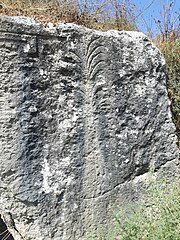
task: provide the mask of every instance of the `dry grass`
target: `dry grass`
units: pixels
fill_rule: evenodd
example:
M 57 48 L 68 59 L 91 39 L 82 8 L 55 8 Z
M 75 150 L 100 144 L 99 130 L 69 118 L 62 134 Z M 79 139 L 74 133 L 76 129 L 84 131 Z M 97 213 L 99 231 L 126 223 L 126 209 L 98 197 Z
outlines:
M 50 21 L 54 26 L 61 22 L 65 23 L 68 22 L 103 31 L 106 31 L 110 29 L 123 30 L 137 30 L 134 15 L 135 9 L 135 5 L 133 5 L 131 0 L 100 0 L 94 1 L 86 0 L 82 5 L 78 4 L 79 0 L 0 0 L 0 15 L 17 16 L 28 16 L 40 21 L 45 27 Z M 172 17 L 173 6 L 174 2 L 171 0 L 169 5 L 165 6 L 164 12 L 161 12 L 161 21 L 157 19 L 156 23 L 160 33 L 159 37 L 156 37 L 155 44 L 161 50 L 165 57 L 167 65 L 167 84 L 169 96 L 172 102 L 172 109 L 174 121 L 176 125 L 179 138 L 180 140 L 180 43 L 179 32 L 174 31 L 174 20 Z
M 132 12 L 130 9 L 126 10 L 124 16 L 122 10 L 125 7 L 121 5 L 114 5 L 117 3 L 112 0 L 105 1 L 101 4 L 94 5 L 96 6 L 91 5 L 90 1 L 85 1 L 85 3 L 80 6 L 76 0 L 36 0 L 0 0 L 0 15 L 17 16 L 26 16 L 31 17 L 38 20 L 45 25 L 50 22 L 55 25 L 61 22 L 67 23 L 67 22 L 85 26 L 89 28 L 105 31 L 110 29 L 125 30 L 131 30 L 135 29 L 135 25 L 128 18 L 127 11 Z M 108 11 L 108 9 L 114 9 L 115 9 L 114 13 Z
M 0 15 L 17 16 L 26 16 L 34 18 L 38 20 L 44 24 L 46 24 L 49 22 L 56 24 L 60 21 L 63 22 L 74 22 L 78 23 L 79 19 L 79 15 L 77 7 L 71 1 L 68 5 L 66 4 L 61 4 L 57 2 L 59 1 L 44 1 L 40 2 L 31 0 L 14 0 L 16 1 L 8 0 L 1 0 L 0 3 Z
M 167 84 L 167 88 L 169 97 L 171 101 L 171 107 L 173 115 L 173 119 L 176 126 L 179 141 L 178 143 L 180 148 L 180 39 L 177 35 L 177 37 L 178 38 L 169 40 L 166 42 L 162 42 L 157 44 L 161 51 L 163 53 L 166 60 L 166 66 Z

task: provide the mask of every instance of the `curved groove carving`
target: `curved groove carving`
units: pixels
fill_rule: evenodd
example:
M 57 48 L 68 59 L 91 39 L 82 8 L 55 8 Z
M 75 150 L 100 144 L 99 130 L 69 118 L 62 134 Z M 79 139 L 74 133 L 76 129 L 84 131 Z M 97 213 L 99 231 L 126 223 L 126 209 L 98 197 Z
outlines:
M 148 176 L 144 174 L 152 167 L 162 173 L 167 170 L 168 177 L 171 169 L 174 177 L 177 169 L 174 160 L 178 159 L 178 151 L 175 151 L 176 143 L 170 112 L 168 111 L 169 101 L 165 97 L 165 90 L 163 70 L 164 62 L 158 50 L 151 46 L 150 42 L 144 41 L 144 36 L 139 33 L 101 33 L 69 24 L 61 24 L 55 29 L 43 28 L 39 26 L 27 25 L 23 18 L 18 20 L 11 18 L 10 24 L 6 17 L 0 24 L 0 29 L 4 29 L 5 33 L 0 33 L 0 121 L 1 125 L 0 130 L 1 139 L 0 144 L 1 159 L 0 174 L 2 185 L 0 196 L 0 239 L 9 232 L 2 226 L 1 215 L 6 218 L 6 223 L 15 239 L 21 239 L 18 232 L 29 239 L 43 239 L 82 240 L 88 238 L 91 231 L 94 239 L 98 239 L 98 234 L 110 221 L 111 210 L 118 201 L 121 205 L 129 203 L 138 197 L 137 192 L 143 190 L 142 185 Z M 12 30 L 18 34 L 7 33 Z
M 103 68 L 100 68 L 99 70 L 99 65 L 103 64 L 104 63 L 105 65 L 105 61 L 103 60 L 101 60 L 96 63 L 95 64 L 93 67 L 93 68 L 92 72 L 90 68 L 90 74 L 89 78 L 91 79 L 95 79 L 95 78 L 100 71 L 101 70 L 103 70 Z
M 98 37 L 97 37 L 90 41 L 88 45 L 87 44 L 86 57 L 88 54 L 89 50 L 91 46 L 96 40 L 100 39 L 99 35 Z
M 87 58 L 86 64 L 88 73 L 89 77 L 88 75 L 89 80 L 95 79 L 99 73 L 103 70 L 104 66 L 103 67 L 101 66 L 102 64 L 105 65 L 105 51 L 104 52 L 102 51 L 107 49 L 105 47 L 104 45 L 99 43 L 100 37 L 99 37 L 90 41 L 90 42 L 88 45 L 86 54 Z
M 101 44 L 97 45 L 99 46 L 94 45 L 96 46 L 90 51 L 92 52 L 88 52 L 87 57 L 87 62 L 89 62 L 89 58 L 91 58 L 91 57 L 95 51 L 99 50 L 99 48 L 103 48 L 105 47 Z
M 95 54 L 90 58 L 89 59 L 87 63 L 87 66 L 90 67 L 91 67 L 92 61 L 94 60 L 99 56 L 101 56 L 99 55 L 104 53 L 100 51 L 101 52 L 98 52 Z
M 75 56 L 75 60 L 78 64 L 78 62 L 81 63 L 82 63 L 82 60 L 80 56 L 75 52 L 70 50 L 69 52 L 73 54 Z

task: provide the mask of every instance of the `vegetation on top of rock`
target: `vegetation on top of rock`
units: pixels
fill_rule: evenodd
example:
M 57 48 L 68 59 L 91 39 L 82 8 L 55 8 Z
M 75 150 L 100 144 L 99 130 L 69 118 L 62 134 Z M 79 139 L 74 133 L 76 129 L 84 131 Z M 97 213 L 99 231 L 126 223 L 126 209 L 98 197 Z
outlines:
M 40 21 L 41 23 L 45 25 L 50 22 L 55 25 L 61 22 L 67 22 L 74 23 L 98 30 L 105 31 L 110 29 L 123 30 L 137 30 L 136 19 L 145 10 L 141 10 L 137 16 L 135 12 L 136 7 L 131 0 L 100 0 L 96 1 L 84 0 L 29 0 L 0 0 L 0 15 L 17 16 L 28 16 Z M 167 75 L 167 83 L 168 93 L 172 103 L 172 107 L 173 119 L 176 125 L 178 138 L 180 142 L 180 46 L 179 23 L 176 24 L 176 30 L 175 27 L 175 21 L 172 17 L 172 14 L 174 1 L 172 0 L 168 2 L 168 4 L 163 6 L 163 10 L 161 13 L 161 20 L 154 20 L 157 26 L 160 34 L 153 40 L 156 45 L 163 52 L 167 65 L 166 71 Z M 149 25 L 147 28 L 149 31 L 149 35 L 152 35 Z M 179 21 L 179 17 L 175 20 Z
M 92 1 L 63 0 L 14 0 L 16 1 L 8 0 L 0 0 L 0 15 L 19 16 L 28 16 L 34 18 L 38 20 L 45 25 L 50 22 L 55 25 L 61 22 L 68 23 L 74 23 L 85 26 L 87 27 L 104 31 L 111 29 L 124 30 L 135 30 L 136 28 L 133 18 L 133 9 L 134 5 L 121 3 L 118 1 L 111 0 L 95 1 L 97 3 L 92 5 Z M 132 2 L 128 0 L 129 3 Z

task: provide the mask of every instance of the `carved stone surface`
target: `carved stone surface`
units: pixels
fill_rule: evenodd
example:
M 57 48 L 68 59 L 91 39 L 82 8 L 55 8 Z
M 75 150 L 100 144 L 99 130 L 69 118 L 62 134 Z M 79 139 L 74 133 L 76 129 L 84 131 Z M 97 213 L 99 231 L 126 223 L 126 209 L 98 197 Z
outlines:
M 117 205 L 123 205 L 141 195 L 141 184 L 147 180 L 149 171 L 154 172 L 154 176 L 172 176 L 179 172 L 175 161 L 179 158 L 176 143 L 175 128 L 172 122 L 170 110 L 165 84 L 165 63 L 160 53 L 144 34 L 137 32 L 125 32 L 109 31 L 104 33 L 88 29 L 71 24 L 62 24 L 55 28 L 45 28 L 32 19 L 20 17 L 0 17 L 0 178 L 0 212 L 15 239 L 35 240 L 70 240 L 85 239 L 97 230 L 98 226 L 104 226 L 110 221 L 113 207 Z

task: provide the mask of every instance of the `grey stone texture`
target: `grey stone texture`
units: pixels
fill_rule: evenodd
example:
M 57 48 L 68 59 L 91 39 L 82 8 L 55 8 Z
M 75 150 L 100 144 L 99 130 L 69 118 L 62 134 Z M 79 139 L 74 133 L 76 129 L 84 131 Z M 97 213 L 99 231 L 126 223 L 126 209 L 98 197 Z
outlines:
M 28 240 L 85 240 L 92 234 L 97 234 L 99 227 L 105 227 L 110 224 L 113 207 L 122 206 L 138 198 L 143 191 L 143 185 L 150 177 L 167 176 L 175 177 L 178 173 L 178 151 L 176 143 L 175 127 L 171 119 L 170 104 L 167 95 L 165 73 L 165 62 L 160 52 L 145 35 L 139 32 L 121 32 L 115 31 L 101 32 L 70 24 L 61 24 L 56 27 L 44 27 L 33 19 L 22 17 L 0 17 L 0 179 L 0 213 L 10 230 L 15 240 L 23 239 Z

